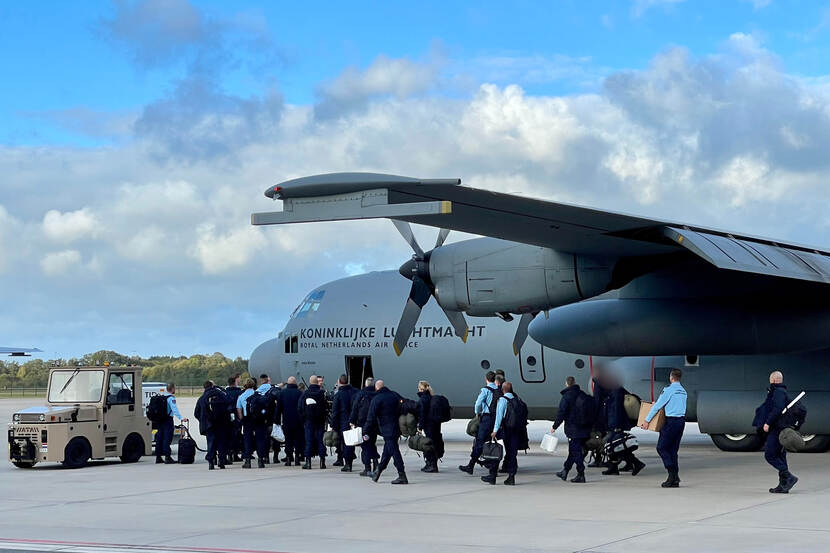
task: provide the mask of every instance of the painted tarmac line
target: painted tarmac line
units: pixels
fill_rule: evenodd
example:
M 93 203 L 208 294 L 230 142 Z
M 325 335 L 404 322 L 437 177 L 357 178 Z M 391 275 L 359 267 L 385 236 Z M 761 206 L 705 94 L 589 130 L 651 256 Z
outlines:
M 183 553 L 289 553 L 284 551 L 266 550 L 194 547 L 121 544 L 90 542 L 82 542 L 55 540 L 0 538 L 0 550 L 17 549 L 36 551 L 63 551 L 75 553 L 160 553 L 164 552 Z

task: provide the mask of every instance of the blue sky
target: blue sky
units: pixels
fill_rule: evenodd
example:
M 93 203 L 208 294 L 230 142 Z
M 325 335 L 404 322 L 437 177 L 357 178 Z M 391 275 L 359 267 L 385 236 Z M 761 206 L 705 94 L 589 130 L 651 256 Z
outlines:
M 276 334 L 308 289 L 357 271 L 397 267 L 407 256 L 405 245 L 381 222 L 261 229 L 248 226 L 249 212 L 270 209 L 261 192 L 278 180 L 311 173 L 346 170 L 371 170 L 423 176 L 460 176 L 469 184 L 818 244 L 830 245 L 830 219 L 820 207 L 828 200 L 830 120 L 830 9 L 819 2 L 638 0 L 611 2 L 250 3 L 127 0 L 109 3 L 0 3 L 0 214 L 0 288 L 5 309 L 0 315 L 0 344 L 39 345 L 51 355 L 76 355 L 104 347 L 143 354 L 213 352 L 246 356 L 260 342 Z M 278 292 L 254 293 L 262 282 L 280 282 Z

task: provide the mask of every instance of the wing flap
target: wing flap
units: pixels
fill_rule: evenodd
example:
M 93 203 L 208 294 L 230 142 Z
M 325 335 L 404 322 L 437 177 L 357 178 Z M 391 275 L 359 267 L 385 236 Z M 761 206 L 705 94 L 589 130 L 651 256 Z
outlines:
M 830 254 L 793 246 L 786 246 L 754 239 L 685 228 L 666 227 L 663 229 L 665 236 L 717 267 L 723 269 L 747 272 L 784 278 L 826 283 L 830 283 Z

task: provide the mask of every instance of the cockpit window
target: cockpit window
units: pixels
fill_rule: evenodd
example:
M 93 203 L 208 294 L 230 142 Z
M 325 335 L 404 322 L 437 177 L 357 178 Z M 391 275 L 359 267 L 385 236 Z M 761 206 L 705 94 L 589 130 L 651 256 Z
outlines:
M 306 316 L 309 312 L 313 313 L 317 311 L 325 294 L 325 290 L 317 290 L 308 295 L 298 307 L 294 311 L 291 316 L 292 319 Z

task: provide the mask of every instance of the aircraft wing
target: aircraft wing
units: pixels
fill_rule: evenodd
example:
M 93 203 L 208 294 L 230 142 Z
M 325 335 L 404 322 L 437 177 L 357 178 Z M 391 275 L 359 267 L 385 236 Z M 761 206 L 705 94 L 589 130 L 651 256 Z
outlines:
M 25 356 L 32 353 L 38 353 L 43 351 L 36 348 L 24 348 L 8 347 L 4 347 L 0 346 L 0 354 L 7 354 L 11 356 Z
M 674 252 L 687 251 L 720 268 L 793 279 L 830 283 L 830 252 L 806 246 L 680 223 L 642 217 L 461 186 L 461 179 L 425 179 L 370 173 L 334 173 L 293 179 L 268 188 L 264 194 L 270 198 L 283 200 L 283 212 L 253 213 L 252 224 L 257 225 L 373 218 L 389 218 L 546 247 L 561 251 L 591 255 L 624 256 L 648 256 Z

